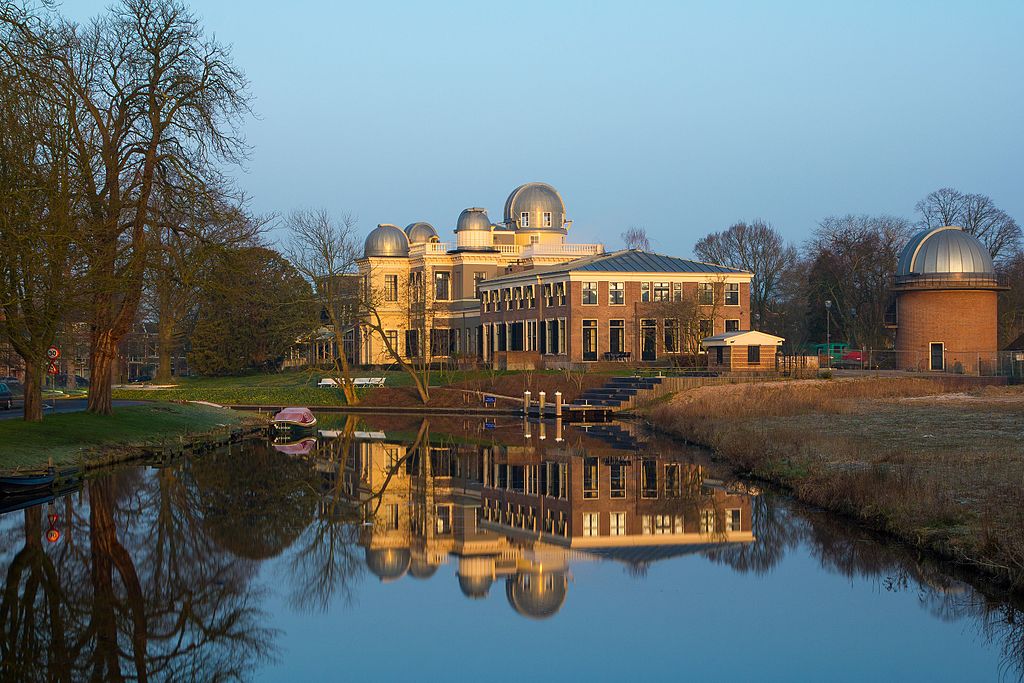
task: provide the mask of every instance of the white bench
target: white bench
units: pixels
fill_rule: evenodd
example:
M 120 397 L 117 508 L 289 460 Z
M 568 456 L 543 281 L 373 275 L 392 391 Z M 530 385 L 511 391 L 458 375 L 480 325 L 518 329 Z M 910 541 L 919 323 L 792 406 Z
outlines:
M 364 378 L 355 378 L 353 381 L 353 386 L 358 387 L 383 387 L 387 378 L 383 377 L 366 377 Z

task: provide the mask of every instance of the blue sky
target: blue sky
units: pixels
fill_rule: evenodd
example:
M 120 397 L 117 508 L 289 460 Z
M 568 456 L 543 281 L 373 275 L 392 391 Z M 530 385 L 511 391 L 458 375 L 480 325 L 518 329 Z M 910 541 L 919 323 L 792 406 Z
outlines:
M 363 232 L 382 222 L 430 221 L 447 240 L 462 208 L 484 206 L 497 222 L 507 193 L 522 182 L 541 179 L 559 188 L 575 223 L 571 239 L 619 245 L 618 235 L 630 224 L 645 226 L 658 251 L 688 256 L 696 239 L 741 219 L 766 218 L 794 241 L 802 241 L 822 216 L 852 212 L 907 215 L 920 197 L 942 185 L 991 195 L 998 205 L 1024 223 L 1021 161 L 1024 157 L 1024 2 L 1002 2 L 580 2 L 340 2 L 203 0 L 191 4 L 222 41 L 232 44 L 237 62 L 251 79 L 258 118 L 246 127 L 253 154 L 239 180 L 261 212 L 317 206 L 357 214 Z M 109 2 L 74 0 L 62 8 L 70 17 L 86 19 Z

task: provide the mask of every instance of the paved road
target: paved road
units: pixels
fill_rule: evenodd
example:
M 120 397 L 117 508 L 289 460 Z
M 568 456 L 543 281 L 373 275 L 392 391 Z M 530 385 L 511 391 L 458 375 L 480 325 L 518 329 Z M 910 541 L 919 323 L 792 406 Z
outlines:
M 63 413 L 84 411 L 87 406 L 87 399 L 63 399 L 61 400 L 43 402 L 47 406 L 52 406 L 44 409 L 44 416 L 57 413 Z M 5 419 L 20 419 L 23 414 L 22 406 L 18 405 L 13 410 L 0 410 L 0 420 Z M 126 406 L 139 405 L 144 402 L 136 401 L 115 400 L 112 405 L 116 408 Z

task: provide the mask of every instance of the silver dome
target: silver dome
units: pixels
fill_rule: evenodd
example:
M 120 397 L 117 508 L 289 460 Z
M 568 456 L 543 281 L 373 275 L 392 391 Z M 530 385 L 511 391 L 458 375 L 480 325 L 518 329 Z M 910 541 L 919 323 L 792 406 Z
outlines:
M 463 210 L 458 219 L 456 230 L 457 232 L 466 231 L 491 231 L 491 222 L 487 215 L 486 209 L 474 207 Z
M 510 227 L 522 230 L 548 230 L 562 233 L 566 232 L 564 225 L 566 218 L 566 212 L 564 202 L 555 188 L 545 183 L 531 182 L 520 186 L 511 193 L 506 201 L 504 211 L 504 222 Z M 524 212 L 530 217 L 528 226 L 522 225 L 521 217 Z M 544 225 L 544 213 L 551 213 L 550 226 Z
M 438 235 L 435 229 L 431 224 L 421 221 L 412 223 L 406 227 L 405 232 L 411 244 L 415 244 L 438 241 Z
M 996 276 L 990 253 L 978 239 L 955 226 L 945 226 L 935 229 L 924 230 L 915 235 L 905 247 L 900 257 L 897 270 L 897 277 L 934 274 L 954 274 Z
M 566 598 L 568 583 L 565 574 L 561 572 L 542 573 L 538 572 L 521 573 L 506 579 L 506 594 L 508 601 L 515 611 L 522 615 L 537 619 L 549 618 L 560 610 Z
M 405 232 L 397 226 L 389 224 L 381 224 L 367 235 L 364 245 L 364 257 L 409 257 L 409 240 Z
M 411 554 L 409 550 L 404 548 L 393 548 L 375 549 L 365 548 L 365 560 L 369 570 L 383 582 L 395 581 L 404 576 L 410 567 L 411 559 Z

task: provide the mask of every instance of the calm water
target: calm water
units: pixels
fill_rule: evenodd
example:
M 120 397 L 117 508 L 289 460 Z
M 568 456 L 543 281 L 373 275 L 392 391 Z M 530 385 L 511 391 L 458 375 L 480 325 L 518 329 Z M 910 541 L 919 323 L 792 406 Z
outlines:
M 289 444 L 253 443 L 168 464 L 125 467 L 93 476 L 81 488 L 48 503 L 0 515 L 2 670 L 4 680 L 140 679 L 139 671 L 156 680 L 575 680 L 579 679 L 834 680 L 1017 680 L 1024 660 L 1024 627 L 1018 605 L 943 573 L 943 567 L 825 515 L 790 506 L 783 498 L 723 476 L 702 452 L 646 438 L 624 424 L 585 430 L 512 420 L 322 417 L 319 438 Z

